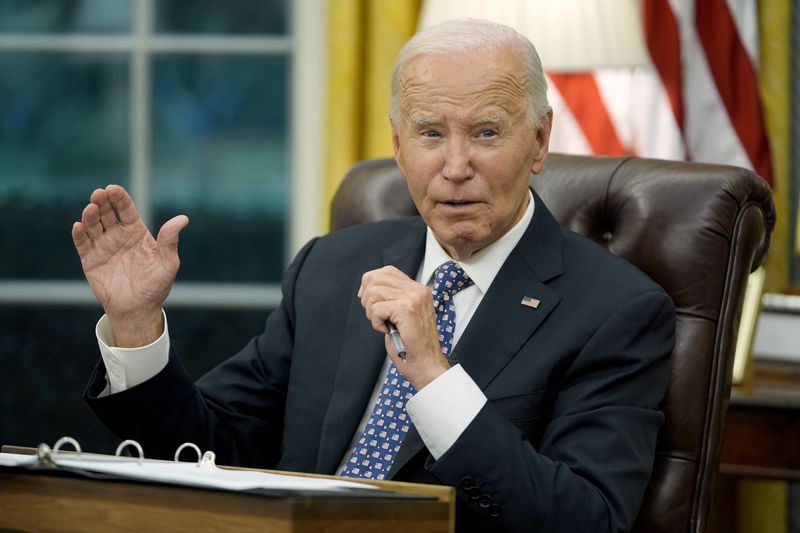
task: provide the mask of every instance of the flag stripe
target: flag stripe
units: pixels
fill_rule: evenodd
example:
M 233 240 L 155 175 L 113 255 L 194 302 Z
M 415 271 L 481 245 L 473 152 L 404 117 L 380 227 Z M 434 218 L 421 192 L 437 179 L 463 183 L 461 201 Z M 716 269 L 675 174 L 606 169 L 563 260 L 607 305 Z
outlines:
M 653 63 L 663 83 L 679 127 L 683 132 L 684 126 L 683 90 L 680 38 L 677 21 L 674 14 L 666 0 L 651 0 L 644 3 L 643 18 L 646 42 Z
M 550 72 L 549 77 L 561 95 L 564 101 L 578 121 L 593 152 L 598 154 L 615 155 L 624 155 L 628 153 L 620 141 L 602 98 L 595 79 L 591 73 L 558 73 Z
M 736 28 L 737 33 L 746 51 L 751 64 L 759 71 L 759 25 L 758 4 L 763 2 L 751 0 L 725 0 Z M 769 0 L 772 4 L 776 0 Z
M 770 153 L 765 130 L 759 96 L 756 73 L 740 38 L 725 0 L 707 0 L 696 3 L 696 23 L 698 35 L 706 55 L 709 67 L 721 99 L 724 104 L 733 126 L 751 163 L 758 174 L 771 183 L 771 168 Z
M 664 159 L 687 159 L 683 133 L 679 128 L 664 85 L 657 71 L 651 68 L 598 69 L 594 74 L 601 95 L 623 145 L 631 154 Z M 563 113 L 558 114 L 560 121 Z
M 548 101 L 553 110 L 553 114 L 559 119 L 553 123 L 549 141 L 551 148 L 565 153 L 584 154 L 589 154 L 593 153 L 586 139 L 585 135 L 578 122 L 564 102 L 554 83 L 546 72 L 546 78 L 548 81 Z

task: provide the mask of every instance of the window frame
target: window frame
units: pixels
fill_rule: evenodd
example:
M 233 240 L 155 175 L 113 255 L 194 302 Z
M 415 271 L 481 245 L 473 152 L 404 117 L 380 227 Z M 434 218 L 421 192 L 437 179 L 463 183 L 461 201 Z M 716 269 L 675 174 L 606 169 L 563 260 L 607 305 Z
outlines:
M 68 54 L 129 54 L 131 119 L 130 128 L 130 191 L 145 222 L 153 231 L 151 186 L 152 182 L 150 145 L 152 133 L 151 116 L 152 65 L 154 56 L 172 54 L 225 55 L 285 55 L 290 63 L 289 92 L 289 143 L 290 192 L 287 245 L 284 256 L 288 262 L 304 243 L 322 230 L 320 193 L 323 173 L 326 15 L 327 3 L 310 0 L 286 1 L 289 34 L 277 36 L 199 35 L 178 35 L 155 33 L 154 0 L 132 0 L 132 25 L 129 33 L 97 34 L 77 33 L 67 34 L 0 33 L 0 52 L 54 52 Z M 168 305 L 180 307 L 272 309 L 280 302 L 280 286 L 274 283 L 192 282 L 176 282 L 168 301 Z M 2 279 L 0 283 L 0 304 L 71 305 L 93 305 L 97 303 L 85 281 Z

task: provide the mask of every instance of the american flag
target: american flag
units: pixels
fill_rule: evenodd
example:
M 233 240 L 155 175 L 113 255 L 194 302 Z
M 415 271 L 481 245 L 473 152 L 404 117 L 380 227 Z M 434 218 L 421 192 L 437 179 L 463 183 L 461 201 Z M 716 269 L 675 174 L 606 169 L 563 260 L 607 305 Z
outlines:
M 542 57 L 549 85 L 548 97 L 554 110 L 554 125 L 551 137 L 551 151 L 582 154 L 631 155 L 660 158 L 731 164 L 752 169 L 772 183 L 771 161 L 758 86 L 758 20 L 755 0 L 640 0 L 633 11 L 633 21 L 643 39 L 646 58 L 643 64 L 584 70 L 549 68 L 547 54 Z M 485 2 L 474 0 L 425 0 L 420 26 L 429 25 L 446 19 L 472 16 L 509 24 L 528 36 L 540 50 L 571 44 L 563 31 L 544 31 L 541 23 L 532 31 L 530 22 L 524 19 L 548 17 L 547 24 L 570 24 L 570 17 L 553 17 L 554 6 L 579 3 L 524 0 Z M 605 31 L 615 32 L 621 21 L 612 17 Z M 599 9 L 596 0 L 587 0 L 583 8 Z M 606 0 L 604 5 L 630 3 L 634 0 Z M 554 44 L 543 40 L 562 39 Z

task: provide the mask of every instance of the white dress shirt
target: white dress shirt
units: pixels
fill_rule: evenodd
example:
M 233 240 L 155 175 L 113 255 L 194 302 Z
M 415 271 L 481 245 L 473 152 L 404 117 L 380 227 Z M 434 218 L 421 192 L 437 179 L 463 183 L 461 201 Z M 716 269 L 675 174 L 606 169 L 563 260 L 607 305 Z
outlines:
M 486 397 L 460 365 L 456 364 L 415 394 L 407 403 L 406 408 L 423 441 L 434 459 L 440 458 L 455 442 L 487 401 Z M 520 221 L 500 239 L 473 254 L 469 259 L 457 262 L 475 283 L 452 296 L 456 312 L 456 325 L 453 337 L 454 348 L 483 298 L 506 259 L 519 241 L 532 220 L 534 208 L 533 196 L 529 191 L 529 203 Z M 107 370 L 108 385 L 103 395 L 117 393 L 137 385 L 153 377 L 165 367 L 168 361 L 170 345 L 166 313 L 164 319 L 165 327 L 163 335 L 149 345 L 137 348 L 114 348 L 115 340 L 107 319 L 104 315 L 95 327 L 102 359 Z M 434 271 L 443 263 L 453 260 L 435 239 L 432 230 L 427 228 L 425 255 L 416 281 L 432 287 Z M 354 450 L 380 392 L 381 385 L 390 365 L 388 354 L 383 368 L 375 385 L 371 399 L 337 472 L 340 472 Z

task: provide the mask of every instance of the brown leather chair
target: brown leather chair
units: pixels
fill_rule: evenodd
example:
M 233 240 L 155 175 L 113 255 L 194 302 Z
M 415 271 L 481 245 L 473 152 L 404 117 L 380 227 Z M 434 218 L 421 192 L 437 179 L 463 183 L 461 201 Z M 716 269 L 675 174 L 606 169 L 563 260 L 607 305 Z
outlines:
M 677 312 L 676 344 L 672 354 L 670 384 L 663 407 L 667 419 L 660 433 L 654 471 L 634 531 L 641 532 L 702 532 L 708 530 L 729 400 L 735 342 L 748 274 L 761 264 L 767 252 L 775 217 L 771 190 L 762 179 L 750 171 L 737 167 L 623 157 L 603 157 L 551 154 L 542 173 L 532 177 L 531 184 L 561 224 L 606 246 L 609 250 L 631 262 L 660 284 L 675 301 Z M 357 223 L 417 214 L 402 176 L 392 159 L 375 159 L 356 164 L 345 177 L 333 201 L 331 226 L 335 229 Z

